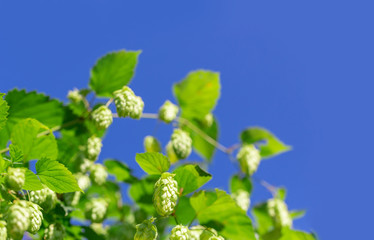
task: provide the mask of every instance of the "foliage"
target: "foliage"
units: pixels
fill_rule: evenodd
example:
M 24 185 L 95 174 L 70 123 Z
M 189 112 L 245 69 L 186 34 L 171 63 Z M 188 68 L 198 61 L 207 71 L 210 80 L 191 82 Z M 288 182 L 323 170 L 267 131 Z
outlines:
M 213 112 L 217 105 L 221 89 L 219 73 L 206 70 L 198 70 L 190 73 L 173 87 L 176 103 L 166 99 L 156 114 L 143 113 L 144 102 L 128 85 L 134 76 L 140 51 L 120 51 L 110 53 L 99 59 L 92 69 L 88 89 L 72 89 L 68 94 L 69 103 L 65 103 L 41 93 L 15 89 L 0 95 L 0 239 L 20 239 L 26 235 L 34 239 L 184 239 L 280 240 L 317 239 L 314 234 L 292 229 L 293 220 L 304 215 L 305 211 L 289 211 L 285 201 L 286 189 L 264 184 L 272 194 L 271 198 L 249 207 L 253 186 L 253 176 L 263 159 L 272 157 L 292 149 L 268 130 L 258 127 L 245 128 L 240 134 L 241 142 L 227 148 L 218 142 L 219 128 L 217 119 Z M 135 176 L 126 163 L 120 160 L 108 159 L 99 164 L 103 138 L 110 123 L 126 117 L 136 120 L 144 118 L 160 119 L 174 129 L 167 146 L 162 146 L 155 136 L 146 136 L 144 143 L 145 153 L 137 153 L 134 159 L 145 172 L 145 176 Z M 213 177 L 208 169 L 216 150 L 224 152 L 228 159 L 234 159 L 239 171 L 230 178 L 230 193 L 220 189 L 201 189 Z M 188 161 L 192 149 L 202 158 L 200 163 Z M 123 200 L 124 186 L 129 188 L 128 194 L 132 202 Z M 115 104 L 118 113 L 112 113 L 110 104 Z M 250 217 L 249 210 L 255 218 Z

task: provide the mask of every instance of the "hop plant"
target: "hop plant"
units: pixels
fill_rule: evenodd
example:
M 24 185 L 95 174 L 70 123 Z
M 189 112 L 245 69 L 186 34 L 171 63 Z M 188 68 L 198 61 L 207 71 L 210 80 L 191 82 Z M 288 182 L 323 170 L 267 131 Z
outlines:
M 101 151 L 102 145 L 102 139 L 95 136 L 91 136 L 87 141 L 86 151 L 86 155 L 89 160 L 94 161 L 97 159 Z
M 146 136 L 144 139 L 144 148 L 146 152 L 161 152 L 161 146 L 159 142 L 155 137 L 151 136 Z
M 83 100 L 83 96 L 80 94 L 79 90 L 75 88 L 75 89 L 69 91 L 67 97 L 71 102 L 76 103 L 77 103 Z
M 175 119 L 177 115 L 179 110 L 178 106 L 167 100 L 161 107 L 159 110 L 159 119 L 167 123 L 169 123 Z
M 54 208 L 57 202 L 57 198 L 56 193 L 51 190 L 48 188 L 43 188 L 43 189 L 35 191 L 30 191 L 29 196 L 30 194 L 30 198 L 29 200 L 34 203 L 39 205 L 45 212 L 47 212 Z
M 5 177 L 5 182 L 7 187 L 12 190 L 16 191 L 20 191 L 22 188 L 25 182 L 25 174 L 26 170 L 23 168 L 15 168 L 9 167 L 7 171 L 7 175 Z
M 88 188 L 91 184 L 90 178 L 86 175 L 81 173 L 78 173 L 74 174 L 77 181 L 79 187 L 84 191 Z
M 206 128 L 207 128 L 211 127 L 214 121 L 214 118 L 212 113 L 208 113 L 208 114 L 204 116 L 204 118 L 200 121 L 202 126 Z
M 0 240 L 6 240 L 7 238 L 7 230 L 6 225 L 7 225 L 5 221 L 0 220 Z
M 136 233 L 134 237 L 134 240 L 156 240 L 158 235 L 157 228 L 153 223 L 153 222 L 155 219 L 156 218 L 151 218 L 151 219 L 143 221 L 143 223 L 136 225 Z
M 101 223 L 104 219 L 106 215 L 108 205 L 106 201 L 104 199 L 98 198 L 96 199 L 91 199 L 90 201 L 86 203 L 85 208 L 85 215 L 87 219 L 91 220 L 92 223 Z
M 292 227 L 292 219 L 288 211 L 288 209 L 286 203 L 280 199 L 276 198 L 268 200 L 267 204 L 268 214 L 272 217 L 274 222 L 276 226 L 281 227 Z
M 105 183 L 108 176 L 108 174 L 106 168 L 101 164 L 95 164 L 91 167 L 90 178 L 92 182 L 98 184 L 96 185 L 101 185 Z
M 35 204 L 31 202 L 28 202 L 29 206 L 30 215 L 30 224 L 28 228 L 28 231 L 33 234 L 35 234 L 40 228 L 42 223 L 43 217 L 43 215 L 40 209 L 39 205 Z
M 206 228 L 200 236 L 200 240 L 223 240 L 225 239 L 221 236 L 219 236 L 216 230 L 212 228 Z
M 9 208 L 6 216 L 7 228 L 8 237 L 10 238 L 17 239 L 21 239 L 24 234 L 25 231 L 29 228 L 30 224 L 30 220 L 31 214 L 28 206 L 28 202 L 23 200 L 21 200 L 16 202 L 12 205 Z
M 246 212 L 248 211 L 250 204 L 250 196 L 248 192 L 240 189 L 231 195 L 232 197 L 240 208 L 241 208 Z
M 178 185 L 176 181 L 174 179 L 175 174 L 171 174 L 171 173 L 166 172 L 161 175 L 161 176 L 159 180 L 155 183 L 155 188 L 154 192 L 153 199 L 154 206 L 158 214 L 162 216 L 166 216 L 170 215 L 173 211 L 178 199 Z
M 111 124 L 113 120 L 111 111 L 108 107 L 104 106 L 100 106 L 92 112 L 92 119 L 95 125 L 98 129 L 104 129 L 108 128 Z
M 261 158 L 259 151 L 256 149 L 254 145 L 245 145 L 243 146 L 242 146 L 237 155 L 237 158 L 239 162 L 241 168 L 244 173 L 248 175 L 252 175 L 253 173 L 257 171 Z
M 171 231 L 170 240 L 190 240 L 191 235 L 189 230 L 188 227 L 181 225 L 176 225 Z
M 129 87 L 125 86 L 123 88 L 114 92 L 114 100 L 116 107 L 118 116 L 121 117 L 130 117 L 135 119 L 139 119 L 141 116 L 143 111 L 144 105 L 144 103 L 141 97 L 135 95 L 133 91 L 129 88 Z
M 177 162 L 178 160 L 178 158 L 174 151 L 171 141 L 169 141 L 165 148 L 166 152 L 166 154 L 172 164 Z
M 65 229 L 63 225 L 59 223 L 53 223 L 55 224 L 50 224 L 46 230 L 45 231 L 44 236 L 44 240 L 63 240 L 65 236 Z
M 82 173 L 87 173 L 91 168 L 93 164 L 93 162 L 86 158 L 82 158 L 79 163 L 79 171 Z
M 191 235 L 190 239 L 193 240 L 200 240 L 200 236 L 203 232 L 205 228 L 206 227 L 204 227 L 200 225 L 196 225 L 198 226 L 194 226 L 190 228 L 190 237 Z
M 73 207 L 77 205 L 79 202 L 81 196 L 81 192 L 72 192 L 68 193 L 65 193 L 64 196 L 64 202 L 68 205 Z
M 192 149 L 192 140 L 187 132 L 184 131 L 180 129 L 175 129 L 171 137 L 171 141 L 173 149 L 178 159 L 183 159 L 187 158 L 190 154 Z

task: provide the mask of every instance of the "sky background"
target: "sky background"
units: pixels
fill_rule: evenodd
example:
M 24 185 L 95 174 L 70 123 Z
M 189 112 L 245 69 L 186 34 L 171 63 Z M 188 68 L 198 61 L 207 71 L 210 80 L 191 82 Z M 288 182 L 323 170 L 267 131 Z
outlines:
M 240 131 L 249 126 L 260 125 L 270 130 L 286 143 L 293 146 L 293 151 L 262 162 L 255 176 L 277 186 L 286 186 L 288 190 L 287 202 L 290 209 L 308 209 L 307 215 L 294 223 L 296 228 L 316 231 L 322 240 L 341 239 L 366 239 L 371 236 L 374 210 L 373 197 L 373 152 L 374 116 L 373 111 L 374 67 L 373 1 L 298 1 L 200 0 L 178 1 L 55 1 L 0 1 L 0 92 L 16 87 L 44 92 L 66 101 L 66 92 L 74 87 L 87 87 L 90 69 L 99 57 L 110 51 L 122 49 L 135 50 L 142 49 L 136 74 L 130 86 L 145 101 L 145 112 L 155 112 L 166 99 L 174 100 L 171 89 L 173 83 L 183 79 L 189 71 L 203 68 L 221 72 L 222 96 L 215 110 L 221 129 L 220 142 L 227 146 L 238 143 Z M 136 174 L 142 174 L 134 159 L 135 153 L 142 151 L 143 136 L 154 133 L 157 123 L 153 120 L 140 120 L 116 119 L 104 140 L 102 159 L 109 157 L 120 159 L 136 169 Z M 217 153 L 210 170 L 214 177 L 208 186 L 228 189 L 228 175 L 236 170 L 223 153 Z M 172 128 L 162 123 L 156 132 L 162 143 L 166 145 Z M 256 183 L 253 202 L 267 199 L 271 195 Z

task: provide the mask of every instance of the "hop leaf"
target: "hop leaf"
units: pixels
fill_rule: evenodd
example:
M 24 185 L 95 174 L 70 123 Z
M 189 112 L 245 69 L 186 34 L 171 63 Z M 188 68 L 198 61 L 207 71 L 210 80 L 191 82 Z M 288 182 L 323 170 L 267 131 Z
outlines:
M 237 158 L 239 162 L 241 168 L 244 173 L 248 175 L 252 175 L 255 171 L 256 172 L 260 163 L 261 157 L 259 152 L 255 147 L 254 145 L 244 145 L 239 151 L 237 155 Z
M 157 228 L 154 224 L 152 224 L 154 220 L 154 218 L 151 218 L 151 219 L 143 221 L 143 223 L 136 225 L 136 233 L 134 237 L 134 240 L 156 240 L 158 235 Z
M 277 227 L 292 227 L 292 219 L 288 211 L 288 209 L 286 203 L 280 199 L 276 198 L 268 200 L 267 204 L 268 214 L 272 217 L 274 222 Z
M 179 110 L 178 106 L 167 100 L 161 107 L 159 110 L 159 119 L 167 123 L 169 123 L 175 119 L 177 115 Z
M 92 112 L 92 119 L 95 125 L 98 129 L 104 129 L 108 128 L 111 124 L 113 120 L 111 111 L 108 107 L 104 106 L 101 106 Z
M 28 230 L 29 232 L 34 234 L 40 229 L 43 219 L 43 215 L 41 211 L 40 212 L 40 208 L 38 205 L 31 202 L 28 202 L 29 206 L 30 216 L 30 224 L 28 228 Z
M 88 202 L 86 203 L 85 208 L 85 215 L 87 219 L 91 220 L 91 222 L 95 223 L 99 223 L 103 221 L 106 215 L 108 204 L 104 199 L 98 198 L 96 199 L 92 199 Z
M 174 179 L 175 174 L 171 174 L 171 173 L 166 172 L 161 175 L 161 176 L 159 180 L 155 183 L 155 188 L 154 192 L 153 199 L 154 206 L 158 214 L 162 216 L 166 216 L 170 215 L 173 211 L 178 199 L 178 185 L 176 181 Z
M 34 203 L 39 205 L 45 212 L 48 212 L 54 208 L 57 202 L 57 198 L 56 193 L 49 189 L 49 188 L 45 188 L 40 190 L 34 191 L 30 191 L 30 201 Z
M 69 193 L 65 193 L 64 196 L 64 201 L 68 206 L 72 206 L 72 207 L 76 206 L 79 202 L 81 196 L 81 192 L 71 192 Z
M 75 89 L 69 91 L 67 97 L 71 102 L 76 103 L 77 103 L 83 100 L 83 96 L 80 94 L 79 90 L 75 88 Z
M 91 181 L 97 184 L 97 185 L 101 185 L 105 183 L 108 176 L 107 170 L 106 169 L 103 165 L 99 164 L 94 164 L 91 168 L 90 177 Z
M 188 227 L 181 225 L 176 225 L 171 231 L 170 240 L 189 240 L 191 236 L 190 232 L 188 228 Z
M 161 152 L 161 146 L 159 142 L 155 137 L 151 136 L 146 136 L 144 139 L 144 148 L 146 152 Z
M 172 142 L 173 149 L 178 159 L 183 159 L 187 158 L 190 154 L 192 149 L 192 140 L 187 132 L 184 131 L 180 129 L 175 129 L 171 137 L 171 144 Z
M 118 116 L 121 117 L 130 117 L 135 119 L 139 119 L 141 117 L 143 110 L 144 106 L 144 102 L 142 101 L 141 97 L 135 95 L 133 91 L 129 88 L 129 87 L 125 86 L 123 88 L 114 92 L 114 100 L 116 107 Z
M 5 221 L 0 221 L 0 240 L 6 240 L 7 238 L 7 230 L 6 225 L 7 225 Z
M 97 159 L 101 151 L 102 146 L 102 142 L 101 138 L 95 137 L 96 136 L 91 136 L 87 141 L 86 151 L 86 155 L 89 160 L 94 161 Z
M 29 228 L 30 224 L 30 219 L 31 215 L 30 211 L 28 207 L 28 202 L 23 200 L 21 200 L 14 203 L 14 204 L 9 207 L 6 218 L 7 224 L 7 229 L 8 237 L 16 239 L 21 239 L 24 234 L 25 231 Z
M 9 167 L 5 179 L 6 186 L 10 189 L 14 190 L 15 191 L 20 191 L 24 185 L 25 183 L 25 177 L 26 169 L 22 168 L 15 168 Z
M 44 240 L 63 240 L 65 236 L 65 229 L 63 225 L 59 223 L 54 223 L 56 224 L 50 224 L 46 230 L 45 231 L 44 236 Z
M 239 207 L 240 207 L 246 212 L 248 211 L 250 204 L 250 195 L 247 191 L 240 189 L 239 189 L 231 195 L 232 197 L 235 201 Z

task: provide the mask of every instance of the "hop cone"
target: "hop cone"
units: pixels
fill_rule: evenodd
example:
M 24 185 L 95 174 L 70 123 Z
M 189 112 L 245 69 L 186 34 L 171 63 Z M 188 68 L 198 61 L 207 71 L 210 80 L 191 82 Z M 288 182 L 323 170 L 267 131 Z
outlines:
M 181 225 L 176 225 L 171 231 L 170 240 L 190 240 L 191 235 L 189 230 L 188 227 Z
M 86 175 L 81 173 L 78 173 L 74 174 L 77 181 L 79 187 L 84 191 L 89 187 L 91 183 L 90 178 Z
M 152 223 L 154 220 L 154 218 L 151 218 L 151 219 L 143 221 L 143 223 L 136 225 L 136 233 L 134 239 L 135 240 L 156 240 L 158 235 L 157 231 L 157 227 L 153 224 Z
M 144 147 L 146 152 L 161 152 L 161 146 L 159 142 L 155 137 L 151 136 L 146 136 L 144 139 Z
M 56 224 L 50 224 L 46 230 L 45 231 L 44 236 L 44 240 L 63 240 L 65 236 L 65 229 L 63 225 L 59 223 L 54 223 Z
M 55 192 L 54 192 L 48 188 L 45 188 L 40 190 L 34 191 L 30 191 L 30 198 L 29 200 L 34 203 L 39 205 L 45 212 L 47 212 L 54 208 L 56 204 L 57 200 L 57 196 L 56 196 Z
M 28 231 L 33 234 L 34 234 L 40 229 L 43 219 L 43 215 L 41 211 L 40 212 L 40 208 L 38 205 L 31 202 L 27 202 L 29 203 L 29 210 L 31 215 L 30 220 L 30 224 L 28 228 Z
M 175 129 L 171 137 L 171 144 L 172 142 L 173 149 L 178 159 L 183 159 L 187 158 L 190 154 L 192 149 L 192 140 L 187 132 L 184 131 L 180 129 Z
M 214 118 L 212 113 L 208 113 L 210 114 L 205 115 L 203 119 L 201 121 L 201 125 L 206 128 L 207 128 L 211 127 L 214 121 Z
M 7 233 L 6 222 L 1 220 L 0 223 L 0 240 L 6 240 L 7 238 Z
M 101 106 L 92 112 L 92 119 L 95 125 L 98 129 L 104 129 L 108 128 L 111 124 L 113 120 L 111 111 L 108 107 L 104 106 Z
M 159 110 L 159 119 L 167 123 L 169 123 L 175 119 L 177 115 L 179 110 L 178 106 L 177 106 L 169 101 L 168 99 L 161 107 Z
M 22 188 L 25 182 L 25 171 L 27 171 L 23 168 L 15 168 L 9 167 L 5 179 L 6 186 L 10 189 L 16 191 L 20 191 Z
M 86 155 L 89 160 L 94 161 L 97 159 L 101 151 L 102 146 L 102 142 L 101 138 L 95 137 L 96 136 L 91 136 L 87 141 L 86 151 Z
M 86 218 L 91 220 L 91 222 L 95 223 L 99 223 L 103 221 L 106 215 L 108 205 L 106 201 L 103 199 L 97 198 L 99 199 L 92 199 L 88 202 L 86 203 L 85 208 L 85 214 Z
M 166 146 L 166 154 L 169 159 L 171 163 L 172 164 L 178 162 L 178 158 L 174 151 L 171 141 L 170 140 Z
M 159 180 L 155 183 L 155 188 L 154 192 L 153 199 L 154 206 L 158 214 L 162 216 L 167 216 L 171 214 L 172 213 L 177 202 L 178 196 L 178 187 L 177 183 L 174 179 L 175 174 L 173 174 L 165 172 L 161 176 Z
M 268 210 L 268 214 L 272 217 L 274 222 L 276 226 L 283 227 L 292 227 L 292 219 L 288 211 L 287 204 L 286 206 L 285 202 L 280 199 L 272 199 L 268 200 L 267 206 Z
M 10 238 L 17 239 L 21 239 L 24 234 L 25 231 L 29 228 L 30 224 L 30 219 L 31 215 L 30 211 L 28 207 L 28 202 L 23 200 L 14 203 L 8 210 L 6 218 L 7 224 L 7 229 L 8 237 Z
M 79 162 L 79 171 L 82 173 L 87 173 L 91 168 L 93 164 L 89 159 L 85 158 L 81 158 L 81 160 Z
M 132 90 L 129 87 L 125 86 L 123 88 L 114 92 L 114 100 L 116 107 L 118 116 L 121 117 L 130 117 L 135 119 L 139 119 L 141 117 L 143 110 L 144 106 L 144 102 L 142 101 L 141 97 L 136 96 Z
M 200 240 L 200 236 L 203 232 L 205 228 L 205 227 L 198 225 L 196 226 L 194 226 L 190 228 L 190 232 L 191 238 L 189 239 L 194 240 Z
M 241 168 L 244 173 L 248 175 L 252 175 L 258 168 L 261 158 L 259 151 L 256 149 L 254 145 L 244 145 L 239 151 L 237 155 L 237 158 L 239 162 Z
M 106 168 L 101 164 L 94 164 L 91 168 L 90 177 L 91 181 L 97 184 L 97 185 L 101 185 L 105 183 L 108 176 L 108 174 Z
M 243 190 L 238 190 L 238 191 L 232 194 L 232 198 L 234 199 L 238 206 L 242 208 L 246 213 L 249 208 L 250 204 L 250 196 L 248 192 Z
M 78 103 L 78 102 L 82 101 L 83 97 L 80 93 L 78 89 L 75 88 L 74 90 L 70 90 L 68 93 L 67 97 L 70 101 L 74 103 Z

